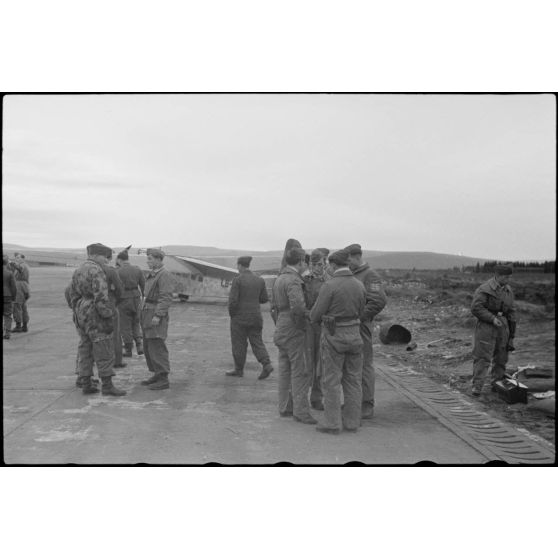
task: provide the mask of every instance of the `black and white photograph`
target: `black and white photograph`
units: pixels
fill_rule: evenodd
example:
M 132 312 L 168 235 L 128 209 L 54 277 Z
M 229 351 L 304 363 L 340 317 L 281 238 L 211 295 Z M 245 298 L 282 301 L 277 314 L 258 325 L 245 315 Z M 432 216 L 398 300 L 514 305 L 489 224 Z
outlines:
M 104 94 L 9 94 L 3 97 L 3 395 L 4 463 L 12 465 L 204 465 L 321 465 L 508 464 L 543 465 L 555 462 L 555 313 L 556 97 L 550 94 Z

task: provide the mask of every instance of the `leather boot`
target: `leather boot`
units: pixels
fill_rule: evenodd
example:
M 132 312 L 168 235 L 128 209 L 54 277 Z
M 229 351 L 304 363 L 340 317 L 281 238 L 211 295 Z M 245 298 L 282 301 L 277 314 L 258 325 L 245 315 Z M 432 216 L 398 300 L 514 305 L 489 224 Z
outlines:
M 140 382 L 142 386 L 143 385 L 150 385 L 157 382 L 159 379 L 159 374 L 153 373 L 153 375 L 149 378 Z
M 22 332 L 22 324 L 16 322 L 16 324 L 15 328 L 10 331 L 17 333 L 18 332 Z
M 82 388 L 82 393 L 85 395 L 97 393 L 100 392 L 98 388 L 92 384 L 92 380 L 91 376 L 82 376 L 77 380 L 81 382 L 80 383 Z
M 243 371 L 234 369 L 236 370 L 229 372 L 224 373 L 228 376 L 239 377 L 243 377 Z
M 22 327 L 22 332 L 28 332 L 28 330 L 27 323 L 24 323 Z
M 102 390 L 101 392 L 103 395 L 122 396 L 126 395 L 126 391 L 119 389 L 113 385 L 111 376 L 107 376 L 102 378 Z
M 272 363 L 266 363 L 263 367 L 263 369 L 258 378 L 260 380 L 266 379 L 273 371 L 274 370 L 272 365 L 270 364 Z
M 122 362 L 118 364 L 114 364 L 113 367 L 114 368 L 123 368 L 127 366 L 127 364 Z
M 158 375 L 158 380 L 147 387 L 152 390 L 158 390 L 169 389 L 170 385 L 168 379 L 168 374 L 163 373 Z
M 132 347 L 133 347 L 132 343 L 125 343 L 124 346 L 124 350 L 122 356 L 125 357 L 132 357 Z
M 140 340 L 141 341 L 136 341 L 137 354 L 139 355 L 143 355 L 144 353 L 142 341 Z

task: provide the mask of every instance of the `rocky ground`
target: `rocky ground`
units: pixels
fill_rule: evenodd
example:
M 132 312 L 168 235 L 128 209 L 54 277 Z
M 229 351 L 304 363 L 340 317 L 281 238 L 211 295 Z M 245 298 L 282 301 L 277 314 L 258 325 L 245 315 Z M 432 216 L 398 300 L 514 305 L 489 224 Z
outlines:
M 375 349 L 379 356 L 397 360 L 453 389 L 470 395 L 472 368 L 472 345 L 475 320 L 470 313 L 469 307 L 472 291 L 431 289 L 425 282 L 411 282 L 405 286 L 387 287 L 389 298 L 388 307 L 376 318 Z M 516 351 L 511 354 L 507 369 L 511 373 L 519 371 L 519 380 L 529 388 L 528 403 L 508 404 L 486 386 L 481 397 L 475 400 L 475 404 L 497 417 L 554 443 L 555 439 L 555 396 L 540 398 L 536 397 L 555 390 L 555 328 L 554 305 L 547 300 L 545 304 L 535 304 L 522 300 L 517 300 L 519 321 L 516 339 Z M 386 345 L 379 342 L 379 331 L 382 326 L 391 323 L 401 324 L 411 332 L 414 347 L 405 345 Z

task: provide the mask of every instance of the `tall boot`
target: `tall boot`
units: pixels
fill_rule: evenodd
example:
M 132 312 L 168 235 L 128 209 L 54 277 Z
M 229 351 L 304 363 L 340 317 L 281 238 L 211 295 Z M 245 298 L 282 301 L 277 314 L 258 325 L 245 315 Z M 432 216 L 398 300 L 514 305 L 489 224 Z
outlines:
M 137 353 L 139 355 L 143 355 L 144 353 L 143 344 L 141 339 L 137 340 L 136 339 L 136 343 Z
M 119 389 L 113 385 L 112 380 L 112 376 L 106 376 L 102 378 L 102 391 L 101 391 L 103 395 L 122 396 L 126 395 L 126 391 Z
M 85 395 L 97 393 L 100 392 L 98 388 L 92 384 L 92 380 L 91 376 L 82 376 L 77 379 L 82 381 L 80 381 L 80 382 L 82 389 L 82 393 Z
M 124 343 L 124 351 L 122 356 L 125 357 L 132 357 L 132 350 L 133 344 L 131 343 Z

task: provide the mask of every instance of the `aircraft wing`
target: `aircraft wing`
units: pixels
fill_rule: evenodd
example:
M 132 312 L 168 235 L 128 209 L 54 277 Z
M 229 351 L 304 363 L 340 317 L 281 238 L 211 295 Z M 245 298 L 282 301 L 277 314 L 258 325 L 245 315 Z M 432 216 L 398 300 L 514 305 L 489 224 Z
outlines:
M 195 267 L 202 275 L 213 278 L 224 280 L 232 280 L 240 273 L 235 269 L 226 267 L 193 258 L 180 256 L 173 256 L 175 259 L 183 261 L 191 266 Z

